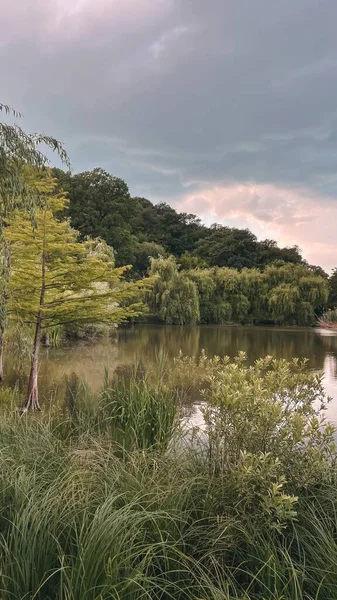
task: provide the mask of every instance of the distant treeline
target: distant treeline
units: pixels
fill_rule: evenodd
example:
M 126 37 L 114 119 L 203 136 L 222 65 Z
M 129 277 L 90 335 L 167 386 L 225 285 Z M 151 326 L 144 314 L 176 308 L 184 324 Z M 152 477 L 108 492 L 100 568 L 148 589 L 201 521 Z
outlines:
M 303 263 L 303 259 L 297 246 L 281 248 L 272 240 L 258 241 L 255 235 L 247 229 L 232 228 L 216 224 L 206 228 L 195 214 L 180 213 L 165 203 L 153 204 L 148 198 L 131 197 L 127 184 L 122 179 L 112 176 L 102 169 L 98 168 L 91 171 L 73 175 L 54 168 L 54 175 L 68 194 L 70 202 L 68 211 L 73 227 L 84 236 L 100 237 L 115 249 L 116 265 L 132 264 L 134 273 L 140 276 L 144 275 L 149 265 L 149 256 L 172 255 L 179 259 L 182 268 L 227 267 L 236 269 L 249 268 L 262 269 L 276 259 L 295 264 Z
M 307 266 L 282 263 L 269 265 L 262 272 L 257 269 L 244 269 L 240 271 L 228 268 L 195 269 L 187 271 L 178 271 L 177 265 L 173 257 L 152 259 L 151 274 L 158 276 L 148 299 L 150 311 L 166 324 L 183 324 L 204 323 L 223 324 L 227 323 L 250 324 L 311 325 L 324 308 L 328 300 L 328 283 L 326 278 L 313 273 Z
M 125 181 L 98 168 L 91 171 L 75 174 L 54 168 L 53 173 L 58 180 L 60 187 L 68 193 L 69 201 L 65 216 L 69 217 L 72 225 L 84 237 L 101 238 L 113 247 L 117 266 L 128 264 L 133 266 L 128 275 L 134 279 L 142 278 L 149 270 L 158 271 L 165 293 L 163 299 L 150 299 L 151 312 L 166 323 L 223 323 L 227 322 L 246 323 L 311 324 L 325 308 L 337 306 L 337 271 L 329 278 L 320 266 L 310 265 L 304 260 L 298 246 L 280 248 L 275 241 L 268 239 L 261 241 L 248 229 L 231 228 L 217 223 L 207 228 L 195 214 L 180 213 L 165 203 L 154 204 L 146 198 L 132 197 Z M 165 262 L 170 275 L 167 279 L 165 273 L 160 272 Z

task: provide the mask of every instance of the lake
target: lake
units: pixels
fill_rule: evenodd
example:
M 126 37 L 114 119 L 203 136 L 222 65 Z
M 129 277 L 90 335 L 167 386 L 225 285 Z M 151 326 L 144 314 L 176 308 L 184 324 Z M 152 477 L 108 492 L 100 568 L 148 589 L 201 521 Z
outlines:
M 107 368 L 111 376 L 117 367 L 134 363 L 139 358 L 145 366 L 156 360 L 157 353 L 162 349 L 172 360 L 181 349 L 184 354 L 191 356 L 198 356 L 203 348 L 208 356 L 221 355 L 235 356 L 239 350 L 246 351 L 249 363 L 266 355 L 272 355 L 277 358 L 305 357 L 309 359 L 309 368 L 323 371 L 326 390 L 333 399 L 327 410 L 327 417 L 337 425 L 337 331 L 306 328 L 204 326 L 172 326 L 136 325 L 137 326 L 119 328 L 113 337 L 92 341 L 69 342 L 55 349 L 42 349 L 40 369 L 40 387 L 41 395 L 47 394 L 51 387 L 58 390 L 58 394 L 62 395 L 62 381 L 65 376 L 74 372 L 89 383 L 94 389 L 99 389 L 103 381 L 104 369 Z M 193 422 L 197 424 L 200 420 L 197 407 L 191 408 Z

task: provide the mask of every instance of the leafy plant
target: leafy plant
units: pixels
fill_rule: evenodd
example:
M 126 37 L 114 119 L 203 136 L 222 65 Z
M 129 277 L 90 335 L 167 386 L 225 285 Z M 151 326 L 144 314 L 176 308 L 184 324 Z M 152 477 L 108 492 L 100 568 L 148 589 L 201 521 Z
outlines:
M 241 352 L 233 362 L 227 357 L 219 362 L 216 369 L 208 377 L 209 387 L 204 394 L 206 402 L 203 412 L 209 436 L 210 452 L 210 467 L 212 472 L 224 475 L 243 462 L 243 458 L 246 454 L 266 460 L 269 456 L 272 464 L 277 461 L 278 471 L 287 483 L 286 487 L 294 493 L 299 489 L 323 481 L 329 472 L 331 461 L 335 459 L 334 427 L 326 422 L 324 411 L 329 400 L 326 396 L 323 384 L 323 375 L 307 370 L 307 361 L 294 359 L 290 362 L 283 359 L 279 360 L 268 357 L 259 360 L 249 367 L 245 365 L 246 356 Z

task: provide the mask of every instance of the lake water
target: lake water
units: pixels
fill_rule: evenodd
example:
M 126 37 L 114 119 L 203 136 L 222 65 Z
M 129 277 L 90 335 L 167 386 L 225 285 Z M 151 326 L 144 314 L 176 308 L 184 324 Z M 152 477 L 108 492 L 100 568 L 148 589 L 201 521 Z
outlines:
M 87 381 L 89 385 L 96 389 L 101 388 L 105 367 L 111 376 L 116 368 L 134 363 L 138 357 L 145 366 L 156 360 L 159 350 L 165 351 L 170 359 L 176 356 L 181 349 L 185 355 L 198 356 L 203 348 L 208 356 L 221 355 L 235 356 L 239 350 L 245 351 L 250 362 L 267 355 L 272 355 L 277 358 L 305 357 L 309 359 L 309 368 L 323 371 L 326 390 L 333 399 L 328 408 L 328 418 L 337 425 L 337 331 L 314 329 L 271 328 L 265 327 L 190 326 L 171 326 L 138 325 L 131 327 L 120 328 L 114 337 L 93 341 L 82 341 L 63 345 L 56 349 L 43 349 L 41 354 L 40 375 L 40 390 L 43 396 L 52 387 L 57 387 L 62 394 L 62 381 L 65 375 L 69 375 L 74 372 Z M 191 408 L 194 423 L 199 421 L 198 408 Z

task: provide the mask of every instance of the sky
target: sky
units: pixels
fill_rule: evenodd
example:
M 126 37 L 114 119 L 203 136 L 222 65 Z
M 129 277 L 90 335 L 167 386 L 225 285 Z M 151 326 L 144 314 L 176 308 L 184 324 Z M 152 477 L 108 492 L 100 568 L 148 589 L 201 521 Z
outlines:
M 9 104 L 24 114 L 21 125 L 27 130 L 48 133 L 64 142 L 75 172 L 99 166 L 126 180 L 133 195 L 144 196 L 155 202 L 166 201 L 178 210 L 196 213 L 208 224 L 219 222 L 230 226 L 250 228 L 260 239 L 274 238 L 282 245 L 298 245 L 309 262 L 322 265 L 328 271 L 337 265 L 337 38 L 336 34 L 337 0 L 10 0 L 0 0 L 0 101 Z

